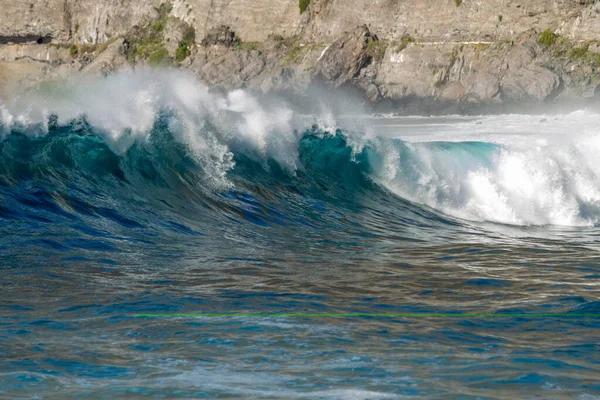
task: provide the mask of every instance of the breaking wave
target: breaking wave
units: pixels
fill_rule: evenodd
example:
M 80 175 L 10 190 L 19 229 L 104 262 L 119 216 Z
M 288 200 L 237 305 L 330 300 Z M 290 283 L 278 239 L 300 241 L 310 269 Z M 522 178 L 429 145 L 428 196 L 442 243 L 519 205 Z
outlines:
M 586 131 L 565 139 L 523 143 L 467 140 L 462 142 L 412 141 L 383 137 L 365 123 L 343 127 L 326 108 L 311 116 L 298 114 L 289 101 L 259 98 L 241 90 L 223 94 L 210 93 L 208 88 L 184 73 L 147 71 L 121 74 L 98 80 L 74 80 L 44 86 L 0 105 L 0 197 L 0 219 L 34 218 L 43 219 L 90 217 L 110 219 L 125 227 L 157 224 L 156 214 L 171 228 L 192 230 L 193 221 L 244 220 L 261 225 L 338 223 L 334 209 L 355 211 L 368 208 L 373 216 L 385 215 L 386 224 L 416 226 L 482 221 L 516 225 L 597 225 L 600 221 L 600 133 Z

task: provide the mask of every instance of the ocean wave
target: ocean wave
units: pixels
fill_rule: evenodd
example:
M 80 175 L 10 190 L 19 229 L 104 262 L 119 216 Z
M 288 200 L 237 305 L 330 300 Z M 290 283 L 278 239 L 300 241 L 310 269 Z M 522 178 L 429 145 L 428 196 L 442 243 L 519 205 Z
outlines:
M 537 141 L 527 146 L 499 141 L 406 141 L 378 136 L 375 129 L 359 125 L 343 129 L 329 109 L 309 117 L 295 112 L 292 103 L 261 99 L 241 90 L 223 94 L 210 93 L 208 88 L 184 73 L 147 71 L 114 75 L 105 79 L 71 81 L 39 88 L 0 106 L 0 183 L 5 200 L 0 216 L 8 217 L 38 206 L 56 212 L 106 214 L 133 199 L 150 207 L 185 208 L 187 203 L 199 206 L 195 218 L 204 218 L 202 211 L 222 214 L 233 219 L 244 217 L 258 223 L 290 223 L 296 214 L 316 221 L 323 217 L 311 203 L 322 202 L 346 209 L 369 203 L 369 207 L 390 194 L 396 195 L 396 222 L 424 215 L 430 221 L 449 221 L 446 217 L 518 225 L 597 225 L 600 220 L 600 163 L 596 155 L 600 149 L 600 135 L 590 131 L 568 139 Z M 32 192 L 22 196 L 13 193 L 24 182 L 34 183 L 41 197 L 32 201 Z M 120 215 L 121 221 L 136 221 L 136 216 Z M 78 190 L 77 200 L 70 194 Z

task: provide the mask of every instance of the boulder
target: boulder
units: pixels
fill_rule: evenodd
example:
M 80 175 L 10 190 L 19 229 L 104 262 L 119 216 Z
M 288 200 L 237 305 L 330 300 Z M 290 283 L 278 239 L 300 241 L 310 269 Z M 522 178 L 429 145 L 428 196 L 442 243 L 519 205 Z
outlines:
M 499 94 L 500 88 L 499 79 L 497 75 L 484 71 L 482 71 L 474 75 L 469 81 L 466 92 L 469 98 L 473 100 L 484 101 L 484 102 L 492 100 Z
M 507 65 L 509 71 L 517 71 L 531 64 L 535 57 L 535 53 L 533 49 L 527 44 L 520 44 L 513 47 L 508 53 L 506 57 L 506 61 Z
M 558 75 L 547 69 L 537 65 L 533 65 L 519 69 L 514 73 L 510 73 L 505 76 L 502 82 L 503 97 L 510 100 L 515 101 L 529 100 L 533 99 L 540 102 L 550 100 L 560 93 L 563 86 L 562 80 Z
M 377 37 L 371 33 L 366 26 L 362 26 L 344 34 L 330 45 L 316 64 L 315 75 L 321 78 L 326 82 L 335 87 L 338 87 L 358 77 L 361 70 L 370 64 L 372 60 L 372 56 L 368 54 L 367 50 L 371 42 L 377 41 Z

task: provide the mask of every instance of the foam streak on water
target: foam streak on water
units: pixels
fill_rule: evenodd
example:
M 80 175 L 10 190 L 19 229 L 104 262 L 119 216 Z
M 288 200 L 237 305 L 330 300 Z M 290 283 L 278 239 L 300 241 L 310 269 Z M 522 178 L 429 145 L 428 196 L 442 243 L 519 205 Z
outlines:
M 360 116 L 359 108 L 337 115 L 323 97 L 315 98 L 313 111 L 273 97 L 256 97 L 242 90 L 218 95 L 182 72 L 136 72 L 96 80 L 78 79 L 24 93 L 0 105 L 0 398 L 128 397 L 383 398 L 416 397 L 453 398 L 592 398 L 600 394 L 597 335 L 600 319 L 579 317 L 339 318 L 282 317 L 188 318 L 157 319 L 135 317 L 139 313 L 509 313 L 600 314 L 598 225 L 600 220 L 599 114 L 589 110 L 558 116 L 427 117 L 379 118 Z

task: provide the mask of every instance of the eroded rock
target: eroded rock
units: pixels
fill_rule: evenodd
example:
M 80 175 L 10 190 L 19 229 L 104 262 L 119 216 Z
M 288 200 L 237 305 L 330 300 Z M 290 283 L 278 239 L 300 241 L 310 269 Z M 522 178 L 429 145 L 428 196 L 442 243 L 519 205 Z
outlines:
M 362 26 L 345 34 L 330 45 L 316 64 L 315 75 L 322 78 L 325 82 L 335 87 L 338 87 L 358 77 L 361 70 L 370 64 L 373 57 L 366 52 L 370 44 L 378 40 L 376 36 L 372 35 L 367 26 Z
M 207 32 L 206 36 L 201 41 L 202 46 L 221 45 L 228 47 L 232 47 L 235 42 L 236 37 L 234 32 L 230 28 L 229 26 L 222 25 L 211 30 Z
M 562 88 L 562 80 L 558 75 L 540 66 L 534 65 L 522 68 L 513 74 L 509 74 L 503 79 L 502 84 L 503 96 L 512 101 L 524 101 L 533 99 L 540 102 L 549 100 L 557 96 Z

